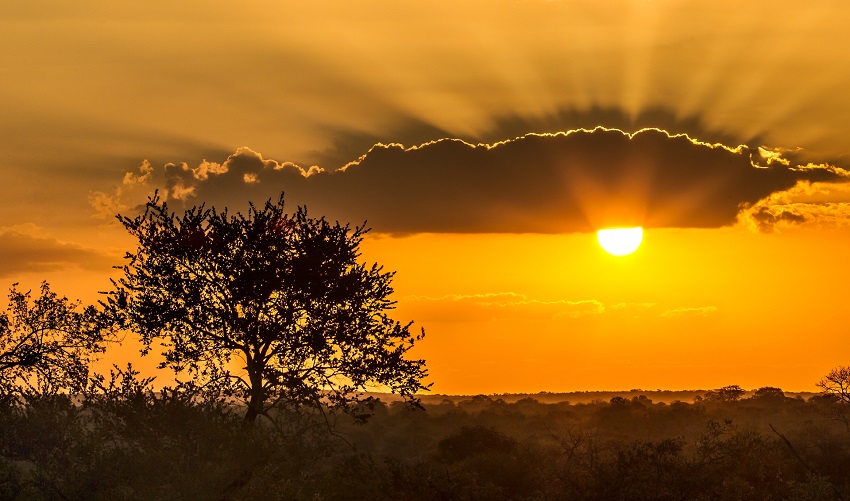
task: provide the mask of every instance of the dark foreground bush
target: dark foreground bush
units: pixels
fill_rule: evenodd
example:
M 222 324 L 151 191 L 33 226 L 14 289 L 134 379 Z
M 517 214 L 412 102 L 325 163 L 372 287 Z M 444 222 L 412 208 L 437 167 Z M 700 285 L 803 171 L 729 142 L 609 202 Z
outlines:
M 575 405 L 535 403 L 527 399 L 513 404 L 480 396 L 474 401 L 425 406 L 425 411 L 380 403 L 371 422 L 357 426 L 349 417 L 317 414 L 282 408 L 251 425 L 226 405 L 196 402 L 177 392 L 156 393 L 124 389 L 73 400 L 65 396 L 32 396 L 0 405 L 0 499 L 153 499 L 359 500 L 364 499 L 456 500 L 561 499 L 593 500 L 836 499 L 850 495 L 850 434 L 842 418 L 845 407 L 833 399 L 794 400 L 774 393 L 746 399 L 667 405 L 639 399 Z

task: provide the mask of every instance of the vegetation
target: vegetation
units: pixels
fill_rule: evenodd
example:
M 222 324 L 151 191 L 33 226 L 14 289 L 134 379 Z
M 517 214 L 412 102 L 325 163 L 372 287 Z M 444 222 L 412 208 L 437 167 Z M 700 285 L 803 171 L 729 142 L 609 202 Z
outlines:
M 826 394 L 806 399 L 761 395 L 729 401 L 703 399 L 700 403 L 655 403 L 645 397 L 589 403 L 541 403 L 529 397 L 512 403 L 486 396 L 424 404 L 420 410 L 402 404 L 377 402 L 373 418 L 363 425 L 347 414 L 334 414 L 334 434 L 329 433 L 323 417 L 315 412 L 282 410 L 251 425 L 224 404 L 195 402 L 176 391 L 157 392 L 131 369 L 116 370 L 76 402 L 64 395 L 29 395 L 20 405 L 4 404 L 0 410 L 0 498 L 7 499 L 543 499 L 612 500 L 655 499 L 842 499 L 850 495 L 850 433 L 839 418 L 849 406 Z
M 850 367 L 840 366 L 831 370 L 818 384 L 825 392 L 835 396 L 845 403 L 850 403 Z
M 38 297 L 11 287 L 8 310 L 0 316 L 0 499 L 39 500 L 172 500 L 189 499 L 252 500 L 432 500 L 713 500 L 717 499 L 796 500 L 847 499 L 850 495 L 850 369 L 840 366 L 820 380 L 821 395 L 789 397 L 780 388 L 766 387 L 748 392 L 736 385 L 690 394 L 689 402 L 651 400 L 662 392 L 624 392 L 599 400 L 570 403 L 550 394 L 507 400 L 493 396 L 417 399 L 425 373 L 424 361 L 405 358 L 418 337 L 389 317 L 392 274 L 359 263 L 358 248 L 365 230 L 309 218 L 302 208 L 292 215 L 283 214 L 283 199 L 242 215 L 195 207 L 178 218 L 155 196 L 140 217 L 119 219 L 140 242 L 104 305 L 84 307 L 54 293 L 45 282 Z M 161 365 L 189 378 L 172 386 L 158 386 L 128 365 L 105 374 L 90 373 L 90 364 L 106 349 L 116 328 L 132 328 L 142 337 L 146 354 L 158 343 L 164 348 Z M 382 385 L 399 395 L 366 393 L 369 385 Z
M 176 217 L 156 195 L 148 201 L 145 212 L 136 218 L 118 217 L 139 244 L 137 252 L 127 254 L 129 262 L 109 299 L 110 310 L 141 335 L 148 351 L 154 341 L 165 341 L 161 367 L 171 367 L 176 373 L 189 373 L 192 390 L 208 398 L 235 397 L 245 402 L 245 419 L 252 422 L 280 403 L 337 407 L 350 411 L 360 410 L 359 399 L 367 387 L 381 386 L 414 401 L 426 373 L 424 361 L 404 358 L 410 348 L 425 334 L 412 335 L 409 324 L 403 325 L 386 315 L 394 303 L 390 300 L 392 275 L 376 264 L 369 267 L 359 262 L 359 246 L 366 231 L 309 217 L 303 207 L 291 216 L 285 213 L 282 194 L 277 203 L 266 202 L 262 211 L 251 205 L 247 215 L 218 212 L 213 208 L 195 207 Z
M 61 297 L 51 290 L 47 282 L 42 282 L 39 297 L 32 299 L 31 291 L 21 292 L 14 283 L 10 290 L 8 307 L 0 316 L 0 395 L 12 396 L 30 392 L 52 395 L 62 391 L 79 391 L 87 385 L 89 363 L 102 353 L 110 322 L 92 306 L 81 309 L 79 302 L 70 301 L 67 297 Z

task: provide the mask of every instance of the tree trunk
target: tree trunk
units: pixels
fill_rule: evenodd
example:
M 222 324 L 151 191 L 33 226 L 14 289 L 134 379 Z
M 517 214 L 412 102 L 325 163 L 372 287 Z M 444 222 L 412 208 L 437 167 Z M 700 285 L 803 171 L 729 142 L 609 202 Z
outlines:
M 249 401 L 244 420 L 250 423 L 254 423 L 257 417 L 262 413 L 265 399 L 264 396 L 262 376 L 260 371 L 253 367 L 253 363 L 248 364 L 249 379 L 251 384 Z
M 249 405 L 245 415 L 244 420 L 250 423 L 254 423 L 259 415 L 259 413 L 253 405 Z

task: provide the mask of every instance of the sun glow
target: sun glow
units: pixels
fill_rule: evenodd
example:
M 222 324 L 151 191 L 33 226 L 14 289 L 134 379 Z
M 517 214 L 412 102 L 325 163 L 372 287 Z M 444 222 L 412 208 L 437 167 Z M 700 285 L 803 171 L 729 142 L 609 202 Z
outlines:
M 637 250 L 642 241 L 643 233 L 642 227 L 634 227 L 630 228 L 616 228 L 602 229 L 597 232 L 597 239 L 601 247 L 610 254 L 617 256 L 622 256 L 630 254 Z

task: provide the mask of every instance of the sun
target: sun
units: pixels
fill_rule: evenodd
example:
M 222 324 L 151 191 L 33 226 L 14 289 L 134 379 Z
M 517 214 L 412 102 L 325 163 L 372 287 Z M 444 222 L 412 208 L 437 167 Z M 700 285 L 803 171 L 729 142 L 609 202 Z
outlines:
M 597 235 L 597 239 L 601 247 L 610 254 L 617 256 L 622 256 L 630 254 L 637 250 L 642 241 L 643 233 L 642 227 L 634 227 L 630 228 L 611 228 L 598 230 Z

